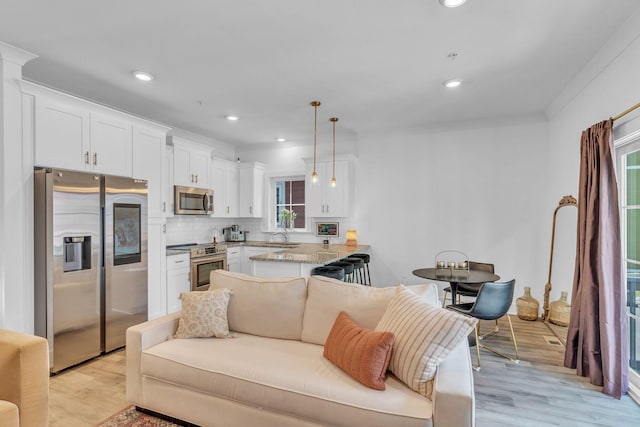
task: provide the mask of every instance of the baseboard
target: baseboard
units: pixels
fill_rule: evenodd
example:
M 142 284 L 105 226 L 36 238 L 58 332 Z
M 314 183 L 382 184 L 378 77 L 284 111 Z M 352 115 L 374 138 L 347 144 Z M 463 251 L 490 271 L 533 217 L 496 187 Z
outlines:
M 640 389 L 633 384 L 629 383 L 628 395 L 639 405 L 640 405 Z

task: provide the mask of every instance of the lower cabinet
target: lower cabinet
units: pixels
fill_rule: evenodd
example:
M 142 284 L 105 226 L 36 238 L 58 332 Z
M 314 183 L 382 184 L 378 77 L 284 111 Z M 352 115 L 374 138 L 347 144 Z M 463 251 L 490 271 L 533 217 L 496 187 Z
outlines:
M 265 254 L 273 252 L 282 251 L 282 248 L 266 247 L 257 247 L 245 246 L 244 251 L 242 267 L 242 272 L 246 274 L 256 275 L 254 273 L 253 266 L 254 262 L 249 258 L 256 256 Z
M 167 313 L 171 313 L 182 310 L 181 309 L 180 293 L 190 291 L 190 255 L 185 253 L 186 254 L 175 255 L 167 257 L 167 299 L 166 303 L 167 307 Z
M 227 247 L 227 263 L 228 271 L 233 272 L 241 273 L 243 272 L 242 268 L 244 249 L 242 246 L 236 246 L 232 247 Z

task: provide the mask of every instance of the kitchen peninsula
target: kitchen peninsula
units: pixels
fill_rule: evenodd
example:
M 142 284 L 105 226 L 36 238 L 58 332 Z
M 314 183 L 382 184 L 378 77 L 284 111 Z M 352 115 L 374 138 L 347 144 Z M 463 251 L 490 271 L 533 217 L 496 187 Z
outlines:
M 347 257 L 354 253 L 365 252 L 369 249 L 369 245 L 322 244 L 306 243 L 302 243 L 284 250 L 272 252 L 250 257 L 252 265 L 252 274 L 256 276 L 265 277 L 285 277 L 308 276 L 313 268 L 322 265 Z

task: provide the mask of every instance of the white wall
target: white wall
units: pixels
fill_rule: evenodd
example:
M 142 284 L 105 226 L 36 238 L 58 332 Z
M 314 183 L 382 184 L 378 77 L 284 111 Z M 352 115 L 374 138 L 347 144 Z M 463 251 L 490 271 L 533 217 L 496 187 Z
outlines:
M 433 266 L 436 254 L 442 250 L 453 249 L 463 251 L 472 260 L 494 263 L 498 274 L 505 280 L 515 278 L 517 285 L 516 295 L 521 295 L 523 286 L 531 286 L 533 295 L 540 299 L 544 283 L 544 263 L 541 251 L 541 220 L 544 209 L 542 203 L 547 183 L 547 126 L 544 120 L 516 122 L 506 120 L 472 128 L 429 131 L 388 135 L 361 135 L 360 155 L 356 172 L 356 222 L 360 241 L 372 245 L 372 277 L 376 284 L 387 285 L 405 281 L 412 284 L 423 280 L 411 275 L 414 269 Z
M 580 137 L 583 130 L 596 123 L 614 116 L 640 101 L 639 83 L 640 69 L 640 13 L 635 13 L 619 30 L 558 97 L 548 110 L 550 151 L 547 161 L 549 168 L 549 187 L 546 204 L 550 206 L 556 205 L 561 195 L 570 194 L 577 196 L 579 175 Z M 552 282 L 551 301 L 557 299 L 561 291 L 567 291 L 571 294 L 575 256 L 575 230 L 569 230 L 570 225 L 575 227 L 575 217 L 571 219 L 561 231 L 558 225 L 559 234 L 557 241 L 560 246 L 555 249 Z M 614 123 L 614 136 L 620 137 L 640 128 L 640 111 L 637 110 Z M 549 215 L 547 228 L 551 229 L 551 215 Z

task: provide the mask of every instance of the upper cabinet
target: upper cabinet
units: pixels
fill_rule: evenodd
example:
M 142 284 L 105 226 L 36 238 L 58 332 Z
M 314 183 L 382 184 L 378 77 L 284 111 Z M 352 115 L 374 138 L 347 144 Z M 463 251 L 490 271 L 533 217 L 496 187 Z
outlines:
M 169 128 L 106 107 L 28 82 L 20 81 L 24 93 L 33 96 L 34 106 L 33 123 L 27 123 L 34 129 L 34 158 L 36 166 L 53 167 L 81 171 L 86 171 L 121 176 L 133 177 L 133 140 L 137 133 L 133 130 L 138 126 L 152 128 L 161 134 L 166 132 Z
M 240 163 L 238 168 L 239 172 L 239 217 L 263 217 L 265 169 L 263 163 L 253 162 L 246 163 Z
M 173 136 L 174 156 L 174 185 L 203 188 L 210 188 L 210 181 L 209 176 L 211 149 L 199 144 L 194 143 L 185 139 Z
M 131 121 L 127 121 L 120 117 L 97 113 L 91 113 L 90 139 L 90 143 L 83 148 L 85 164 L 86 169 L 107 174 L 123 176 L 132 176 L 132 126 Z
M 350 188 L 353 184 L 352 171 L 353 168 L 351 159 L 336 159 L 335 166 L 335 175 L 337 184 L 334 188 L 331 184 L 331 179 L 333 175 L 333 161 L 316 161 L 316 170 L 318 177 L 316 184 L 311 182 L 311 174 L 313 170 L 313 161 L 306 160 L 305 195 L 306 215 L 312 217 L 349 217 L 351 210 Z
M 239 193 L 238 184 L 238 171 L 237 164 L 231 161 L 213 158 L 211 173 L 211 187 L 214 192 L 214 217 L 238 217 L 238 197 Z
M 164 217 L 171 208 L 171 200 L 167 198 L 165 169 L 166 161 L 166 129 L 146 127 L 133 125 L 133 177 L 148 180 L 148 213 L 149 217 Z

